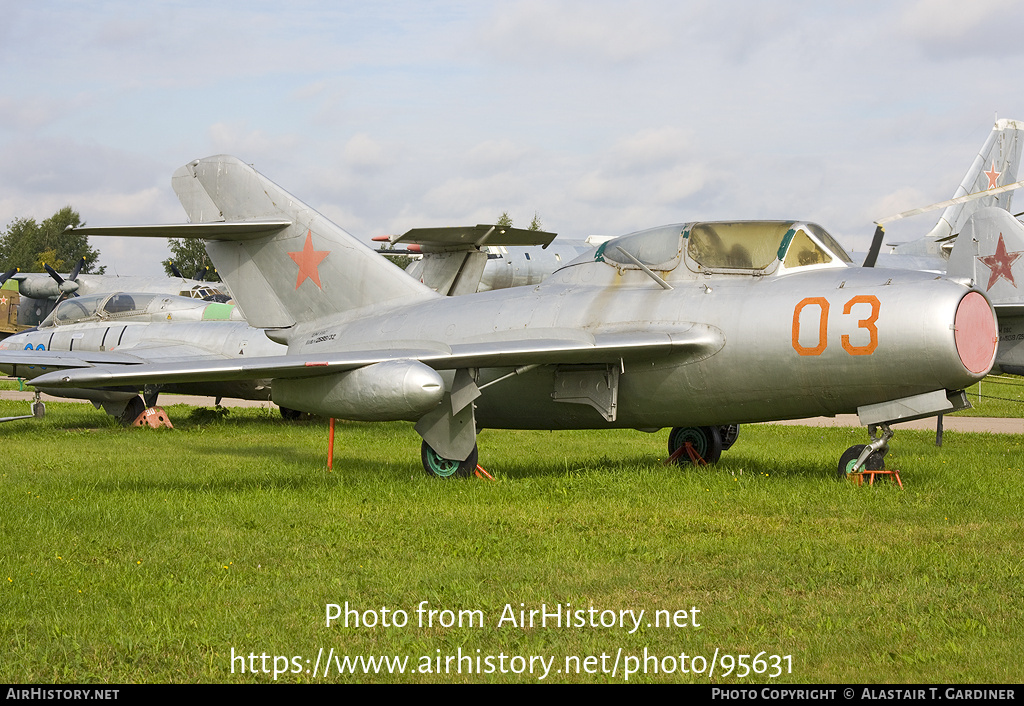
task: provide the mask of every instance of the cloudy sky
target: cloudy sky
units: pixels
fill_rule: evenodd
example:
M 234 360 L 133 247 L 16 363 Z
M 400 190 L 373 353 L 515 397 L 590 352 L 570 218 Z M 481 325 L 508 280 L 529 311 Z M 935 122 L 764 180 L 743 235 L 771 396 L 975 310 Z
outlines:
M 545 227 L 567 238 L 621 233 L 671 222 L 701 219 L 802 218 L 818 221 L 851 249 L 866 250 L 875 219 L 950 197 L 997 118 L 1024 118 L 1024 93 L 1016 82 L 1024 70 L 1024 2 L 941 0 L 822 2 L 793 0 L 509 1 L 242 2 L 0 1 L 0 229 L 17 217 L 45 218 L 68 203 L 91 225 L 181 222 L 185 217 L 169 185 L 172 170 L 193 159 L 222 152 L 236 155 L 361 239 L 413 227 L 491 222 L 506 210 L 523 227 L 538 213 Z M 102 263 L 120 274 L 157 274 L 167 251 L 163 243 L 96 239 Z M 927 231 L 937 216 L 930 213 L 890 227 L 890 240 L 909 240 Z

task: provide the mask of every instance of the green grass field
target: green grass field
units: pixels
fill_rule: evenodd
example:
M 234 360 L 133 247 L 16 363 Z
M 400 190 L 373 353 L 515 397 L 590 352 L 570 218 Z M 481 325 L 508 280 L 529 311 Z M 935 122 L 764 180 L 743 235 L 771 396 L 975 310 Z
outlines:
M 986 378 L 980 383 L 973 386 L 967 390 L 968 399 L 973 408 L 956 414 L 963 416 L 1016 417 L 1024 416 L 1024 378 L 1005 375 L 994 375 Z
M 630 682 L 1019 682 L 1024 641 L 1023 437 L 947 432 L 941 449 L 930 432 L 898 431 L 887 463 L 902 470 L 905 491 L 887 483 L 868 488 L 833 480 L 838 457 L 848 445 L 866 442 L 865 430 L 749 425 L 714 469 L 663 467 L 666 433 L 482 431 L 480 459 L 497 481 L 432 479 L 420 469 L 419 438 L 408 424 L 339 424 L 334 471 L 325 470 L 326 423 L 284 423 L 264 410 L 233 410 L 223 421 L 192 423 L 188 407 L 169 407 L 176 430 L 123 430 L 86 404 L 50 404 L 46 419 L 1 425 L 7 459 L 0 474 L 0 638 L 5 642 L 0 682 L 273 682 L 297 682 L 529 682 L 542 681 L 622 683 L 631 666 Z M 524 608 L 572 604 L 610 622 L 608 611 L 645 611 L 640 629 L 601 626 L 521 627 L 499 618 Z M 331 649 L 334 655 L 408 657 L 405 674 L 321 671 Z M 327 605 L 347 603 L 377 626 L 324 625 Z M 383 607 L 407 614 L 405 626 L 380 626 Z M 416 609 L 424 600 L 436 623 L 421 627 Z M 24 413 L 25 403 L 0 402 L 0 415 Z M 675 617 L 682 626 L 653 626 L 653 615 Z M 462 612 L 463 627 L 438 624 Z

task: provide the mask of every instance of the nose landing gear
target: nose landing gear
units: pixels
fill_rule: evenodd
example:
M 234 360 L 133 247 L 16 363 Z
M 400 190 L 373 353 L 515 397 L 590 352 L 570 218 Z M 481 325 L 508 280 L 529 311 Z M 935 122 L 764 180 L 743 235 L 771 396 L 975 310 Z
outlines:
M 868 445 L 853 445 L 845 451 L 840 458 L 837 470 L 837 479 L 844 480 L 851 474 L 866 470 L 871 471 L 883 470 L 885 468 L 884 457 L 889 451 L 888 441 L 895 435 L 887 422 L 877 425 L 872 424 L 868 426 L 868 431 L 871 441 Z M 879 427 L 883 430 L 881 436 L 877 436 L 877 431 Z

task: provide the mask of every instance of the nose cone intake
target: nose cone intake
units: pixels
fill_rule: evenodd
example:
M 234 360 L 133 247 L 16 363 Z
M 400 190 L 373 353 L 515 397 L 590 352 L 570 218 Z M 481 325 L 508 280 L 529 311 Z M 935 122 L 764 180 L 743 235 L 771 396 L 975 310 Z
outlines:
M 958 306 L 955 316 L 955 345 L 961 361 L 965 368 L 972 373 L 979 375 L 987 373 L 994 363 L 998 341 L 998 333 L 995 316 L 991 306 L 981 293 L 974 291 L 964 296 Z

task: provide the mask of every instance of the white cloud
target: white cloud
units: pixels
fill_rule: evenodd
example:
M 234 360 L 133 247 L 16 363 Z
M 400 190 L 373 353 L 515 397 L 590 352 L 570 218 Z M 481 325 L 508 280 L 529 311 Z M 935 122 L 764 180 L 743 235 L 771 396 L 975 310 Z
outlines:
M 349 168 L 361 171 L 375 171 L 390 165 L 394 161 L 385 147 L 365 133 L 359 133 L 350 138 L 343 149 L 343 163 Z
M 899 24 L 902 30 L 919 43 L 928 56 L 948 61 L 973 56 L 981 56 L 996 60 L 1022 52 L 1020 30 L 1024 23 L 1024 7 L 1020 3 L 1006 2 L 999 0 L 973 0 L 967 3 L 956 0 L 918 0 L 904 10 Z
M 291 134 L 275 135 L 260 129 L 250 129 L 247 124 L 218 122 L 208 126 L 208 137 L 213 153 L 223 153 L 235 155 L 247 162 L 251 163 L 267 154 L 272 158 L 280 158 L 294 151 L 302 141 L 298 136 Z
M 527 0 L 503 5 L 493 16 L 484 30 L 482 41 L 492 52 L 514 62 L 546 64 L 556 59 L 561 62 L 590 65 L 614 65 L 644 60 L 666 49 L 679 37 L 673 30 L 681 6 L 674 3 L 621 3 L 574 0 Z
M 974 31 L 984 23 L 996 23 L 1011 3 L 1000 0 L 973 0 L 966 2 L 959 0 L 918 0 L 904 10 L 902 20 L 906 29 L 920 37 L 943 40 L 956 39 Z
M 655 169 L 671 167 L 686 159 L 691 152 L 690 145 L 691 139 L 685 130 L 672 126 L 646 129 L 623 138 L 613 148 L 609 158 L 613 169 L 630 171 Z
M 504 171 L 516 166 L 530 151 L 507 138 L 488 140 L 474 145 L 468 152 L 466 159 L 467 163 L 475 170 L 479 172 L 484 172 L 500 170 Z

